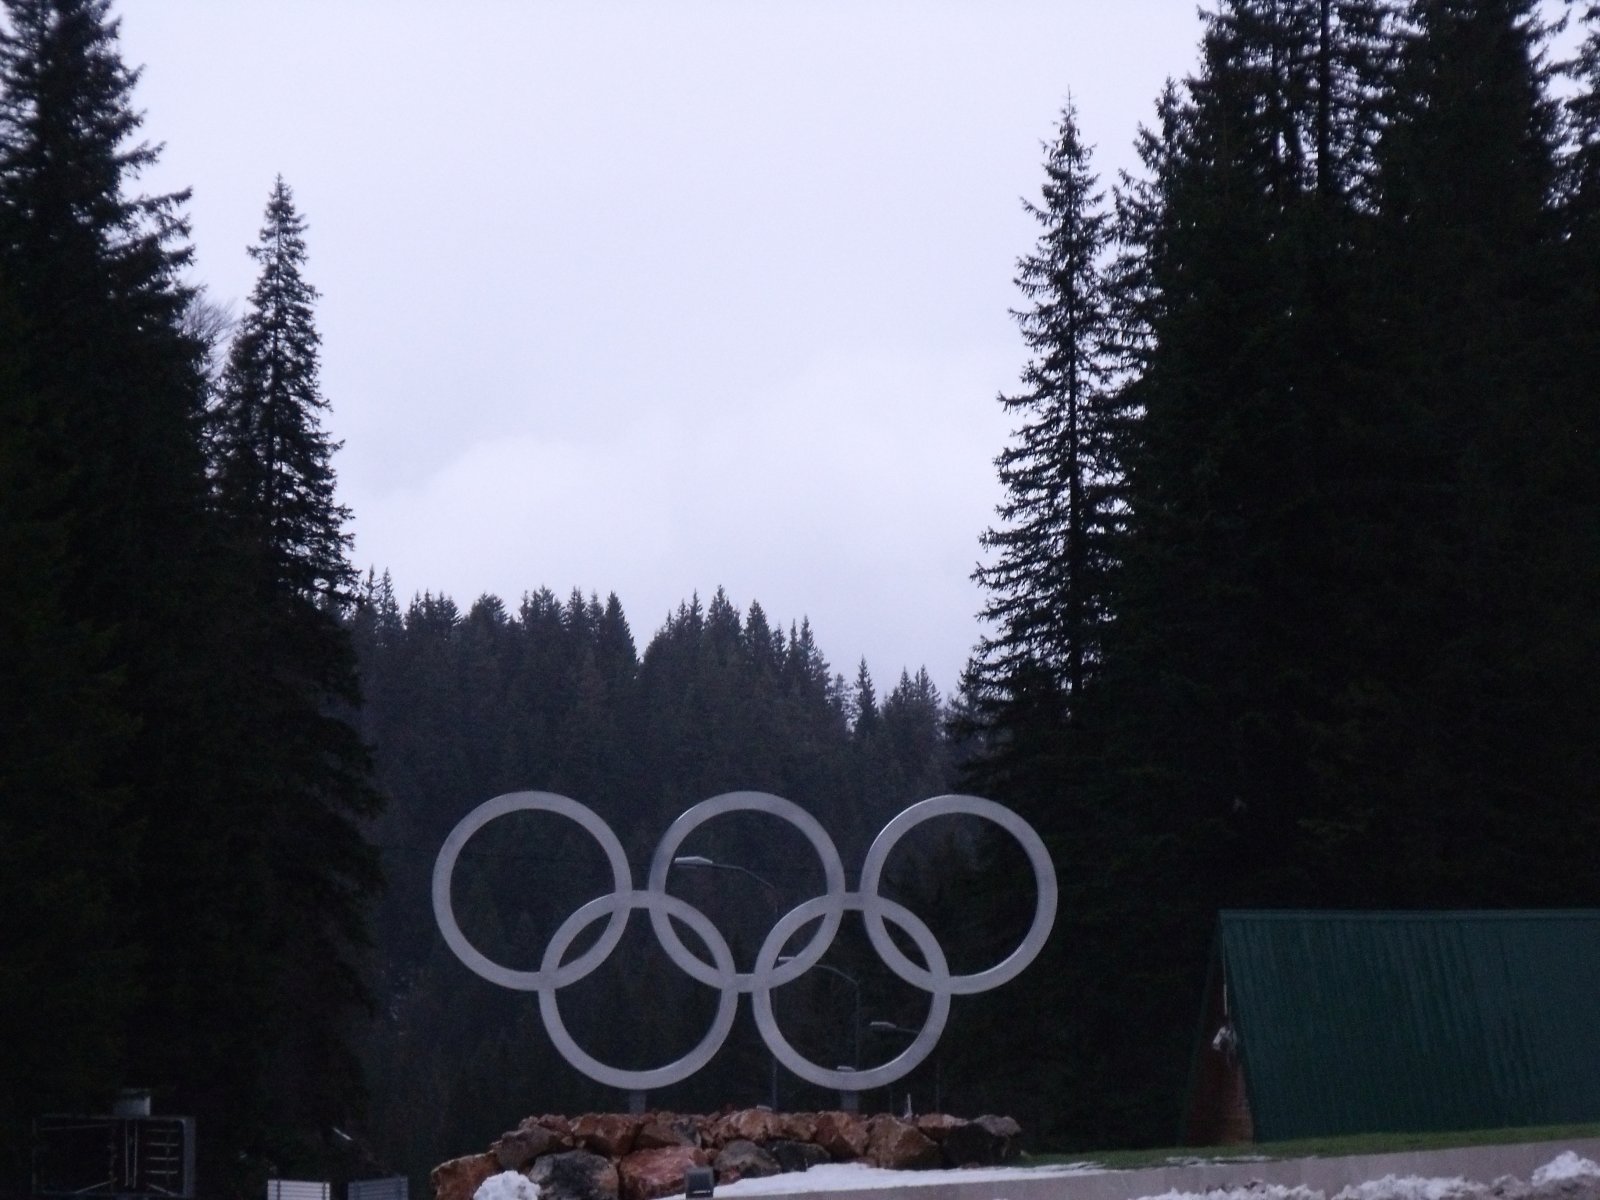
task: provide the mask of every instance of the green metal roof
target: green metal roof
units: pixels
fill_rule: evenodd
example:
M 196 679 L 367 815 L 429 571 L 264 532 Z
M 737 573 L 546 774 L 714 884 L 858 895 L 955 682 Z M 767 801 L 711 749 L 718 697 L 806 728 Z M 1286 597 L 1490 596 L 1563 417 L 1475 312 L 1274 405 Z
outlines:
M 1417 912 L 1223 911 L 1218 934 L 1229 1009 L 1235 1026 L 1257 1141 L 1369 1132 L 1511 1127 L 1600 1120 L 1600 910 Z

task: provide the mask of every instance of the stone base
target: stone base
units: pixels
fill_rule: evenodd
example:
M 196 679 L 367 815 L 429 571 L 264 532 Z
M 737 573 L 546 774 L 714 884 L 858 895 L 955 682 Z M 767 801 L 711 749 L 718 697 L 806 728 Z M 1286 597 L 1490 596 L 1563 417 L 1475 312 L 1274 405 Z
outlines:
M 486 1152 L 444 1162 L 430 1174 L 435 1200 L 470 1200 L 486 1178 L 503 1170 L 524 1173 L 540 1185 L 542 1200 L 650 1200 L 682 1192 L 688 1168 L 711 1165 L 718 1183 L 796 1170 L 826 1162 L 860 1162 L 893 1170 L 989 1165 L 1011 1161 L 1019 1154 L 1020 1126 L 1009 1117 L 984 1116 L 971 1121 L 935 1113 L 911 1118 L 838 1112 L 782 1113 L 751 1109 L 708 1115 L 653 1112 L 638 1114 L 588 1114 L 572 1119 L 557 1115 L 531 1116 L 497 1140 Z

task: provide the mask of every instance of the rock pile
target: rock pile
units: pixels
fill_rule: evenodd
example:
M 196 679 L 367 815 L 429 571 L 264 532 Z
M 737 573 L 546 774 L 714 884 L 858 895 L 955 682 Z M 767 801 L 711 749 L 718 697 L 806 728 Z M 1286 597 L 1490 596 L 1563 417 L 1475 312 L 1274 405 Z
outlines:
M 989 1165 L 1011 1161 L 1019 1151 L 1020 1126 L 1011 1118 L 987 1116 L 968 1121 L 936 1113 L 912 1118 L 837 1112 L 779 1113 L 754 1108 L 713 1115 L 687 1115 L 659 1112 L 639 1115 L 591 1114 L 569 1119 L 555 1114 L 528 1118 L 496 1140 L 487 1152 L 454 1159 L 435 1168 L 431 1175 L 436 1200 L 471 1200 L 485 1179 L 505 1171 L 521 1172 L 539 1186 L 541 1200 L 649 1200 L 682 1192 L 689 1168 L 712 1166 L 718 1183 L 793 1171 L 828 1162 L 860 1162 L 893 1170 Z

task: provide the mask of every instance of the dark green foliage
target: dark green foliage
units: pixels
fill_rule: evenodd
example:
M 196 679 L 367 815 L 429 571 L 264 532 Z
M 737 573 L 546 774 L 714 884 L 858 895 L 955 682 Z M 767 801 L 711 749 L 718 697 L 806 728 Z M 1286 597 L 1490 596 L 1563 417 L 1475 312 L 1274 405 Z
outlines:
M 333 444 L 322 429 L 314 290 L 304 278 L 304 227 L 282 178 L 274 184 L 259 242 L 251 251 L 260 275 L 234 336 L 210 423 L 215 504 L 231 570 L 223 620 L 235 660 L 225 712 L 238 718 L 228 730 L 230 803 L 227 835 L 241 908 L 229 925 L 235 938 L 247 931 L 248 952 L 235 952 L 235 973 L 250 978 L 238 1005 L 255 1014 L 251 1045 L 234 1049 L 249 1066 L 230 1104 L 237 1137 L 248 1138 L 251 1152 L 275 1162 L 316 1163 L 331 1126 L 348 1122 L 361 1103 L 359 1073 L 347 1041 L 368 1003 L 356 954 L 365 943 L 364 908 L 379 879 L 377 861 L 356 822 L 378 809 L 366 748 L 350 722 L 360 701 L 353 650 L 340 613 L 354 599 L 344 509 L 334 501 Z
M 120 64 L 105 2 L 15 0 L 0 31 L 0 273 L 4 286 L 3 445 L 7 692 L 16 708 L 0 751 L 6 850 L 6 957 L 11 984 L 6 1006 L 22 1036 L 4 1079 L 5 1186 L 23 1179 L 26 1120 L 43 1106 L 104 1108 L 143 1033 L 137 1019 L 155 959 L 147 921 L 152 893 L 167 883 L 140 870 L 137 847 L 170 831 L 164 819 L 202 752 L 196 700 L 187 685 L 195 660 L 185 638 L 204 539 L 202 462 L 196 432 L 202 397 L 198 346 L 178 328 L 189 295 L 176 281 L 188 258 L 176 197 L 130 197 L 131 183 L 154 152 L 128 143 L 139 123 L 128 102 L 134 79 Z
M 658 841 L 674 819 L 692 804 L 729 790 L 769 790 L 801 804 L 830 831 L 852 876 L 872 835 L 907 803 L 949 790 L 940 698 L 925 672 L 907 673 L 878 707 L 863 663 L 854 722 L 848 720 L 843 681 L 831 673 L 806 622 L 778 633 L 758 603 L 741 614 L 723 591 L 680 605 L 638 655 L 618 599 L 531 593 L 513 613 L 497 597 L 483 596 L 464 614 L 447 598 L 423 595 L 402 611 L 386 578 L 373 577 L 352 621 L 368 693 L 363 717 L 390 806 L 371 826 L 392 884 L 379 907 L 375 986 L 383 1012 L 366 1055 L 374 1096 L 371 1140 L 390 1161 L 414 1173 L 483 1142 L 530 1112 L 615 1108 L 623 1098 L 578 1076 L 550 1048 L 531 996 L 507 992 L 473 976 L 442 946 L 428 896 L 433 859 L 449 829 L 477 803 L 506 791 L 533 789 L 568 795 L 596 809 L 620 836 L 641 884 Z M 463 929 L 487 954 L 536 965 L 555 928 L 581 903 L 612 886 L 600 854 L 579 829 L 554 817 L 497 821 L 469 844 L 453 891 Z M 561 995 L 562 1011 L 581 1044 L 606 1061 L 639 1067 L 658 1064 L 690 1049 L 707 1028 L 713 996 L 661 957 L 641 917 L 611 963 Z M 671 888 L 715 920 L 746 970 L 777 915 L 818 891 L 822 876 L 808 843 L 779 823 L 734 814 L 700 830 L 682 851 L 745 868 L 745 872 L 674 868 Z M 768 1101 L 772 1070 L 746 1007 L 728 1044 L 705 1072 L 650 1099 L 686 1110 Z M 848 1061 L 854 993 L 838 976 L 817 972 L 782 990 L 779 1009 L 786 1031 L 816 1057 Z M 848 924 L 826 961 L 861 980 L 864 1021 L 886 1016 L 903 998 L 873 957 L 858 926 Z M 832 1101 L 783 1072 L 779 1087 L 783 1104 L 815 1107 Z M 920 842 L 894 861 L 910 877 L 929 847 Z M 882 1060 L 892 1047 L 866 1046 Z
M 128 948 L 123 900 L 132 879 L 125 860 L 131 838 L 120 820 L 125 796 L 105 777 L 106 765 L 126 746 L 133 726 L 116 704 L 117 678 L 108 661 L 108 639 L 68 614 L 65 592 L 69 573 L 59 481 L 36 473 L 40 421 L 36 395 L 23 386 L 20 319 L 8 293 L 0 301 L 0 511 L 0 642 L 0 688 L 8 698 L 10 717 L 0 725 L 0 949 L 0 1027 L 28 1033 L 14 1038 L 0 1070 L 0 1181 L 24 1178 L 27 1118 L 39 1106 L 58 1110 L 99 1101 L 120 1085 L 123 1020 L 132 995 L 137 957 Z
M 320 425 L 328 405 L 319 388 L 319 343 L 313 309 L 318 293 L 301 274 L 306 259 L 305 224 L 294 208 L 292 193 L 280 175 L 273 186 L 258 244 L 247 251 L 261 268 L 245 314 L 235 331 L 212 420 L 211 445 L 219 504 L 241 535 L 270 556 L 270 585 L 282 594 L 347 603 L 355 576 L 345 557 L 351 540 L 344 528 L 350 511 L 336 502 L 331 457 L 337 448 Z
M 991 595 L 983 614 L 998 630 L 978 650 L 984 695 L 994 704 L 1031 672 L 1050 680 L 1070 698 L 1078 696 L 1097 663 L 1122 508 L 1120 446 L 1127 422 L 1112 384 L 1114 327 L 1104 273 L 1109 227 L 1070 105 L 1062 114 L 1056 141 L 1049 146 L 1042 202 L 1025 206 L 1042 227 L 1038 249 L 1019 261 L 1017 285 L 1029 307 L 1014 313 L 1032 357 L 1023 374 L 1024 392 L 1000 400 L 1021 422 L 995 463 L 1007 495 L 997 511 L 1002 523 L 981 538 L 996 558 L 973 576 Z
M 1596 891 L 1580 861 L 1595 835 L 1592 731 L 1600 636 L 1591 604 L 1597 563 L 1593 240 L 1586 231 L 1593 72 L 1569 103 L 1573 143 L 1563 158 L 1533 4 L 1481 0 L 1408 4 L 1228 0 L 1208 18 L 1199 73 L 1162 97 L 1159 129 L 1141 137 L 1146 175 L 1118 189 L 1119 254 L 1111 271 L 1122 406 L 1137 415 L 1122 463 L 1127 511 L 1112 553 L 1119 567 L 1096 599 L 1107 612 L 1099 667 L 1069 709 L 1041 676 L 1013 680 L 968 776 L 1028 812 L 1053 813 L 1070 946 L 1051 973 L 1074 1032 L 1045 1073 L 1062 1081 L 1062 1103 L 1044 1116 L 1060 1141 L 1165 1140 L 1174 1126 L 1211 925 L 1217 907 L 1591 905 Z
M 347 818 L 371 804 L 362 746 L 333 708 L 356 702 L 352 658 L 326 585 L 345 579 L 336 506 L 319 515 L 328 536 L 305 538 L 332 491 L 326 460 L 293 529 L 237 502 L 242 489 L 208 485 L 203 416 L 217 334 L 196 291 L 179 281 L 190 260 L 180 196 L 138 197 L 133 185 L 156 151 L 133 141 L 140 124 L 106 0 L 9 0 L 0 34 L 0 473 L 7 695 L 22 706 L 0 743 L 8 985 L 0 999 L 19 1044 L 0 1080 L 5 1191 L 24 1186 L 27 1119 L 41 1111 L 105 1111 L 117 1086 L 151 1086 L 159 1109 L 198 1117 L 199 1178 L 207 1189 L 252 1188 L 270 1152 L 285 1168 L 313 1162 L 329 1121 L 350 1113 L 356 1081 L 342 1028 L 360 991 L 348 948 L 360 937 L 360 896 L 372 883 L 375 865 Z M 315 576 L 287 571 L 309 544 Z

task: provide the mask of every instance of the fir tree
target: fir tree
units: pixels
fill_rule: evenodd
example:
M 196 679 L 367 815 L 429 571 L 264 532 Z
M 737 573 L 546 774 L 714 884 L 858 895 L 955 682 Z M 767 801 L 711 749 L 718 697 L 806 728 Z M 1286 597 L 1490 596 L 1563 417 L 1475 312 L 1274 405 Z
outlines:
M 292 193 L 280 175 L 274 184 L 257 244 L 247 250 L 260 269 L 246 312 L 235 334 L 213 418 L 216 485 L 223 510 L 276 556 L 272 568 L 277 586 L 306 597 L 324 597 L 341 607 L 351 599 L 355 575 L 345 556 L 351 540 L 345 529 L 350 511 L 336 502 L 332 456 L 337 447 L 321 426 L 328 405 L 319 386 L 319 336 L 313 319 L 317 291 L 302 275 L 306 259 L 305 224 L 294 207 Z
M 354 957 L 365 941 L 365 902 L 378 883 L 377 863 L 357 824 L 377 810 L 367 751 L 349 721 L 360 701 L 353 648 L 340 616 L 354 598 L 354 572 L 346 560 L 348 510 L 337 504 L 331 458 L 335 446 L 324 433 L 313 306 L 317 293 L 304 278 L 304 227 L 282 178 L 274 184 L 258 244 L 250 250 L 260 272 L 232 344 L 212 422 L 216 502 L 236 565 L 232 634 L 237 649 L 236 676 L 250 700 L 230 745 L 240 771 L 234 835 L 255 852 L 249 861 L 262 912 L 261 1034 L 257 1041 L 262 1092 L 240 1118 L 256 1123 L 261 1149 L 279 1161 L 315 1158 L 329 1126 L 349 1121 L 360 1099 L 359 1076 L 347 1039 L 348 1024 L 367 1002 Z
M 154 148 L 133 142 L 141 121 L 131 102 L 137 74 L 122 65 L 107 0 L 7 0 L 0 32 L 0 277 L 5 280 L 3 416 L 8 638 L 27 677 L 14 696 L 29 712 L 0 749 L 8 829 L 25 858 L 8 864 L 8 884 L 39 904 L 56 895 L 59 941 L 53 960 L 18 954 L 49 972 L 29 989 L 40 1003 L 29 1038 L 58 1048 L 54 1066 L 26 1053 L 18 1058 L 26 1091 L 5 1097 L 6 1129 L 22 1129 L 39 1105 L 101 1108 L 107 1085 L 141 1082 L 165 1089 L 164 1100 L 184 1103 L 185 1048 L 167 1039 L 178 1031 L 160 1018 L 180 990 L 197 1003 L 205 975 L 174 967 L 187 950 L 189 921 L 207 884 L 179 867 L 207 836 L 187 819 L 220 801 L 205 763 L 212 744 L 214 574 L 197 428 L 204 391 L 203 347 L 182 329 L 190 292 L 178 282 L 189 261 L 179 196 L 135 195 L 137 175 L 156 160 Z M 32 721 L 47 721 L 51 735 L 38 741 L 26 732 Z
M 1024 392 L 1000 400 L 1021 422 L 995 463 L 1007 495 L 998 510 L 1002 525 L 983 534 L 982 543 L 997 554 L 994 563 L 978 568 L 974 576 L 990 595 L 983 614 L 998 630 L 981 644 L 978 657 L 998 698 L 1016 687 L 1018 678 L 1031 669 L 1045 672 L 1068 697 L 1078 697 L 1097 660 L 1122 496 L 1118 444 L 1122 424 L 1108 358 L 1112 322 L 1103 272 L 1109 227 L 1070 104 L 1062 113 L 1056 141 L 1049 147 L 1042 203 L 1024 205 L 1043 228 L 1037 250 L 1019 260 L 1018 288 L 1031 306 L 1014 314 L 1033 357 L 1023 373 Z

